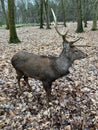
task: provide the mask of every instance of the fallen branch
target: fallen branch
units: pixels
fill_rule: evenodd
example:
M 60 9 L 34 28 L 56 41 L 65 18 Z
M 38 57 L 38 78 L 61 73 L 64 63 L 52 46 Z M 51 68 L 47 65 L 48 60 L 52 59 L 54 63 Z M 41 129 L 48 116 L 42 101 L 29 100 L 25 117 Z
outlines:
M 90 45 L 75 45 L 75 46 L 80 47 L 98 47 L 98 46 Z M 74 46 L 73 46 L 73 47 L 74 47 Z

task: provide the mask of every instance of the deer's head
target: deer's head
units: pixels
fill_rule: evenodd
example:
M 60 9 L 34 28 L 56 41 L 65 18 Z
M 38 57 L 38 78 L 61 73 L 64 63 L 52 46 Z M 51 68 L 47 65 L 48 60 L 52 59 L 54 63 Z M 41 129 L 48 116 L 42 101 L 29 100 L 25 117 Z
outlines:
M 75 39 L 76 40 L 73 40 L 69 41 L 68 38 L 71 37 L 73 37 L 67 33 L 70 31 L 68 29 L 65 33 L 63 32 L 61 33 L 58 29 L 57 23 L 57 19 L 53 10 L 52 8 L 51 10 L 53 15 L 54 21 L 54 25 L 56 32 L 62 37 L 63 43 L 62 41 L 63 46 L 63 50 L 61 54 L 61 55 L 66 56 L 72 60 L 73 61 L 79 59 L 85 58 L 87 56 L 84 52 L 77 48 L 77 47 L 78 46 L 73 44 L 81 39 L 80 37 Z

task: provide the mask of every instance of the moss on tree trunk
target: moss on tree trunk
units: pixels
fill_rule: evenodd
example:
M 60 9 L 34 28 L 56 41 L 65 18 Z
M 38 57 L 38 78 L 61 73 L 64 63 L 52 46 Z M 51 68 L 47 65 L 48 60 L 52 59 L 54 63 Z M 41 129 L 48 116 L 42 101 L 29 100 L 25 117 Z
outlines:
M 17 35 L 15 25 L 14 12 L 14 0 L 8 0 L 8 14 L 9 26 L 10 34 L 9 43 L 19 43 L 20 41 Z

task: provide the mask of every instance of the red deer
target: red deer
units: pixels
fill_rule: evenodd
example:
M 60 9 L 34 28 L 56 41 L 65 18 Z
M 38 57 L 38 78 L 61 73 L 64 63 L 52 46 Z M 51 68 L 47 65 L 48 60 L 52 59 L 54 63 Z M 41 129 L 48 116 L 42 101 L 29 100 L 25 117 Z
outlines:
M 48 102 L 52 101 L 51 100 L 51 90 L 52 82 L 59 78 L 68 74 L 69 72 L 69 67 L 71 67 L 74 61 L 75 60 L 80 59 L 85 57 L 85 54 L 80 50 L 73 45 L 73 43 L 77 42 L 80 39 L 78 39 L 74 41 L 69 42 L 66 37 L 67 37 L 68 31 L 64 34 L 61 34 L 58 29 L 57 27 L 57 23 L 55 14 L 54 13 L 52 9 L 52 11 L 55 23 L 55 28 L 58 34 L 62 37 L 63 42 L 63 48 L 61 53 L 58 57 L 50 56 L 44 56 L 38 55 L 24 51 L 21 51 L 17 53 L 13 56 L 11 60 L 12 64 L 15 69 L 17 74 L 18 84 L 21 91 L 22 91 L 22 89 L 20 85 L 20 79 L 23 77 L 27 85 L 30 89 L 31 91 L 31 87 L 28 82 L 28 77 L 30 77 L 42 81 L 44 89 L 45 89 Z

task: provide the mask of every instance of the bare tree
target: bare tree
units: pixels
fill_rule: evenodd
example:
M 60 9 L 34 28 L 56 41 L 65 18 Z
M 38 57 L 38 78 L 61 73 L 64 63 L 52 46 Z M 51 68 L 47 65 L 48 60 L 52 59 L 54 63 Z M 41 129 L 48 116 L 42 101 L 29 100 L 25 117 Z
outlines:
M 83 12 L 84 16 L 84 27 L 87 27 L 87 22 L 88 10 L 88 0 L 84 0 L 84 14 Z
M 21 41 L 19 40 L 16 32 L 15 24 L 14 13 L 14 0 L 8 0 L 8 16 L 9 24 L 10 36 L 9 43 L 17 43 Z
M 41 0 L 40 1 L 40 28 L 43 28 L 43 2 L 45 1 Z
M 97 30 L 97 22 L 98 10 L 98 0 L 95 0 L 93 6 L 93 23 L 92 28 L 93 32 L 95 30 Z
M 48 0 L 44 0 L 45 13 L 46 19 L 46 28 L 49 29 L 50 29 L 49 16 L 49 9 Z
M 5 19 L 6 25 L 6 29 L 9 29 L 8 19 L 8 15 L 6 14 L 5 7 L 4 0 L 1 0 L 1 4 L 3 13 Z
M 82 13 L 81 4 L 81 0 L 77 0 L 77 28 L 76 32 L 83 32 L 82 17 Z
M 65 28 L 66 26 L 66 18 L 64 17 L 66 17 L 65 13 L 65 9 L 64 0 L 61 0 L 62 8 L 63 20 Z
M 22 23 L 27 23 L 27 9 L 26 8 L 27 4 L 25 0 L 20 0 L 22 1 L 18 1 L 18 6 L 20 13 L 19 15 L 21 15 L 22 21 Z

